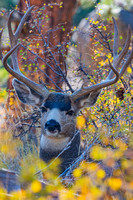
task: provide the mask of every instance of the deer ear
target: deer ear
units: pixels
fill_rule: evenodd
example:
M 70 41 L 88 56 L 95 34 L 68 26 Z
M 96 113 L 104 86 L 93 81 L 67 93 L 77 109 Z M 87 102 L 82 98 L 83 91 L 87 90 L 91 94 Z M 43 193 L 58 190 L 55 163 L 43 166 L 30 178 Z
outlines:
M 101 91 L 102 90 L 97 90 L 99 91 L 92 92 L 84 96 L 83 96 L 76 100 L 76 102 L 75 102 L 79 109 L 86 107 L 88 107 L 93 106 L 96 102 L 99 95 Z
M 43 99 L 44 98 L 35 91 L 27 86 L 23 83 L 17 80 L 18 79 L 13 79 L 13 83 L 12 83 L 14 88 L 16 92 L 18 97 L 22 103 L 34 106 L 38 106 L 41 105 Z

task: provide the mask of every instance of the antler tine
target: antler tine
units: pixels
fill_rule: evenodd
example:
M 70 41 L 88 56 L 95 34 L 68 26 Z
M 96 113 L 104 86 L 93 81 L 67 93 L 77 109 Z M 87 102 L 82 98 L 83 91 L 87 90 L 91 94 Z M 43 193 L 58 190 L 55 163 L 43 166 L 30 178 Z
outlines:
M 13 34 L 12 28 L 11 25 L 11 19 L 14 12 L 14 11 L 11 12 L 9 16 L 8 22 L 8 26 L 9 36 L 11 44 L 11 47 L 17 44 L 17 41 L 20 34 L 22 30 L 23 26 L 25 22 L 32 10 L 33 10 L 34 6 L 29 7 L 28 9 L 22 18 L 19 24 L 15 33 Z
M 130 45 L 131 34 L 131 30 L 128 26 L 128 29 L 127 38 L 123 49 L 119 55 L 117 55 L 118 43 L 118 31 L 116 22 L 114 18 L 113 17 L 114 27 L 114 38 L 113 55 L 114 56 L 113 67 L 109 61 L 109 65 L 111 68 L 111 70 L 107 78 L 103 81 L 102 82 L 88 87 L 82 88 L 75 92 L 71 95 L 73 100 L 76 100 L 81 97 L 87 95 L 91 92 L 92 92 L 96 91 L 113 84 L 117 82 L 118 80 L 123 74 L 133 58 L 133 41 L 132 44 L 132 50 L 128 58 L 121 68 L 120 73 L 117 71 L 120 64 L 123 58 L 127 53 Z M 115 74 L 115 76 L 113 79 L 113 75 Z
M 1 61 L 3 57 L 2 54 L 2 47 L 1 49 L 2 46 L 1 41 L 3 30 L 4 29 L 0 30 L 0 59 Z
M 12 28 L 11 25 L 11 19 L 14 12 L 14 11 L 11 12 L 9 16 L 8 23 L 8 27 L 9 37 L 11 45 L 11 48 L 15 46 L 17 44 L 18 38 L 22 30 L 24 24 L 27 18 L 34 7 L 35 6 L 33 6 L 29 8 L 22 18 L 19 24 L 15 33 L 13 34 Z M 14 51 L 11 56 L 12 61 L 14 70 L 20 72 L 20 70 L 18 64 L 17 55 L 17 51 Z
M 44 96 L 48 95 L 49 91 L 44 87 L 41 85 L 34 82 L 26 77 L 21 73 L 18 72 L 13 69 L 7 64 L 7 60 L 10 55 L 17 49 L 20 44 L 15 45 L 3 58 L 2 61 L 5 68 L 8 72 L 20 81 L 24 83 L 32 89 L 34 90 L 43 96 Z
M 123 58 L 127 53 L 130 45 L 131 39 L 131 29 L 128 25 L 128 29 L 126 41 L 124 46 L 118 57 L 118 58 L 116 62 L 116 68 L 118 68 Z
M 24 24 L 27 18 L 35 6 L 34 5 L 28 8 L 28 9 L 22 18 L 19 24 L 15 33 L 15 36 L 17 40 L 22 30 Z
M 8 30 L 10 42 L 10 43 L 12 49 L 17 43 L 17 39 L 13 33 L 11 25 L 11 19 L 14 12 L 15 11 L 12 11 L 9 16 L 8 23 Z M 17 51 L 13 51 L 13 54 L 11 56 L 12 63 L 13 65 L 13 69 L 18 72 L 20 73 L 20 70 L 18 64 L 17 55 Z
M 133 38 L 132 41 L 132 49 L 128 58 L 126 61 L 123 65 L 121 70 L 120 71 L 120 77 L 123 75 L 127 67 L 130 63 L 133 58 Z
M 114 25 L 114 38 L 113 51 L 113 57 L 115 57 L 119 54 L 117 53 L 118 47 L 118 29 L 116 21 L 114 18 L 115 17 L 112 17 Z
M 102 89 L 103 88 L 113 84 L 117 82 L 119 78 L 119 74 L 115 68 L 110 64 L 112 63 L 109 63 L 110 66 L 114 73 L 115 73 L 116 77 L 112 79 L 108 80 L 105 80 L 100 83 L 98 83 L 98 84 L 87 87 L 82 88 L 72 94 L 71 96 L 73 100 L 76 100 L 81 97 L 87 95 L 91 92 Z
M 130 45 L 131 37 L 131 30 L 129 26 L 128 29 L 126 41 L 124 46 L 123 49 L 120 54 L 115 57 L 114 56 L 113 64 L 118 71 L 118 68 L 123 58 L 127 53 Z M 111 79 L 113 76 L 114 74 L 111 70 L 108 76 L 108 79 Z
M 15 46 L 15 38 L 12 30 L 11 23 L 11 19 L 14 12 L 13 10 L 12 13 L 11 11 L 8 19 L 8 29 L 9 37 L 11 45 L 11 48 L 14 44 Z M 17 42 L 17 41 L 16 40 L 16 42 Z

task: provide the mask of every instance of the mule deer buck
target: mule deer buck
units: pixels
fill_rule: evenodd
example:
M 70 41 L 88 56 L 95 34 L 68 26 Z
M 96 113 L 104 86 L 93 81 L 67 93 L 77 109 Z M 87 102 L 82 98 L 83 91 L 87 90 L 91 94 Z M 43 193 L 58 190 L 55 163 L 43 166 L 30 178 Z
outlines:
M 109 61 L 109 65 L 111 69 L 106 79 L 100 83 L 90 86 L 82 88 L 70 94 L 54 92 L 49 92 L 48 89 L 40 84 L 38 84 L 29 79 L 20 72 L 17 59 L 17 48 L 19 44 L 17 44 L 18 37 L 21 31 L 26 19 L 33 8 L 31 6 L 25 14 L 20 23 L 14 35 L 11 26 L 11 19 L 12 13 L 9 17 L 8 24 L 9 35 L 11 46 L 11 50 L 3 57 L 2 61 L 5 68 L 15 79 L 13 81 L 13 87 L 14 87 L 18 97 L 24 104 L 28 104 L 39 108 L 41 112 L 41 120 L 40 118 L 41 126 L 40 151 L 40 158 L 46 162 L 50 161 L 52 158 L 57 157 L 60 153 L 60 157 L 62 161 L 61 167 L 62 171 L 69 167 L 72 162 L 79 156 L 80 152 L 80 133 L 76 131 L 76 117 L 80 109 L 94 105 L 102 89 L 116 83 L 124 73 L 127 67 L 130 63 L 133 57 L 133 47 L 130 54 L 122 66 L 120 72 L 118 72 L 118 69 L 125 56 L 128 52 L 129 46 L 130 46 L 131 34 L 130 28 L 128 28 L 127 39 L 125 45 L 123 49 L 119 55 L 117 54 L 118 46 L 118 32 L 117 25 L 115 19 L 113 19 L 114 25 L 114 31 L 113 62 L 113 66 Z M 7 64 L 7 60 L 10 55 L 12 60 L 13 65 L 13 69 Z

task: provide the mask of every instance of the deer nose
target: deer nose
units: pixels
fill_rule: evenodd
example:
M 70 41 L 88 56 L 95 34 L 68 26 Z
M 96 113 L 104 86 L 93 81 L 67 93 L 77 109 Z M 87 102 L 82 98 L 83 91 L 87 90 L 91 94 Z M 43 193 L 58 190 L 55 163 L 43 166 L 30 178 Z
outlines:
M 60 124 L 54 120 L 50 120 L 46 122 L 45 127 L 47 129 L 52 132 L 53 131 L 58 130 L 60 132 L 61 131 Z

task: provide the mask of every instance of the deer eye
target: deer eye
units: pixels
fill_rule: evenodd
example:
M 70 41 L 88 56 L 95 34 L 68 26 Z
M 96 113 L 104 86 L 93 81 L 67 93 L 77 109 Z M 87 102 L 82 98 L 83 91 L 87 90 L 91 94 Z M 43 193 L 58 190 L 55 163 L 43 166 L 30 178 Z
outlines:
M 72 116 L 74 113 L 74 112 L 75 111 L 71 110 L 67 112 L 66 111 L 66 115 Z
M 45 106 L 41 106 L 43 107 L 40 107 L 40 109 L 42 113 L 47 112 L 47 108 Z

